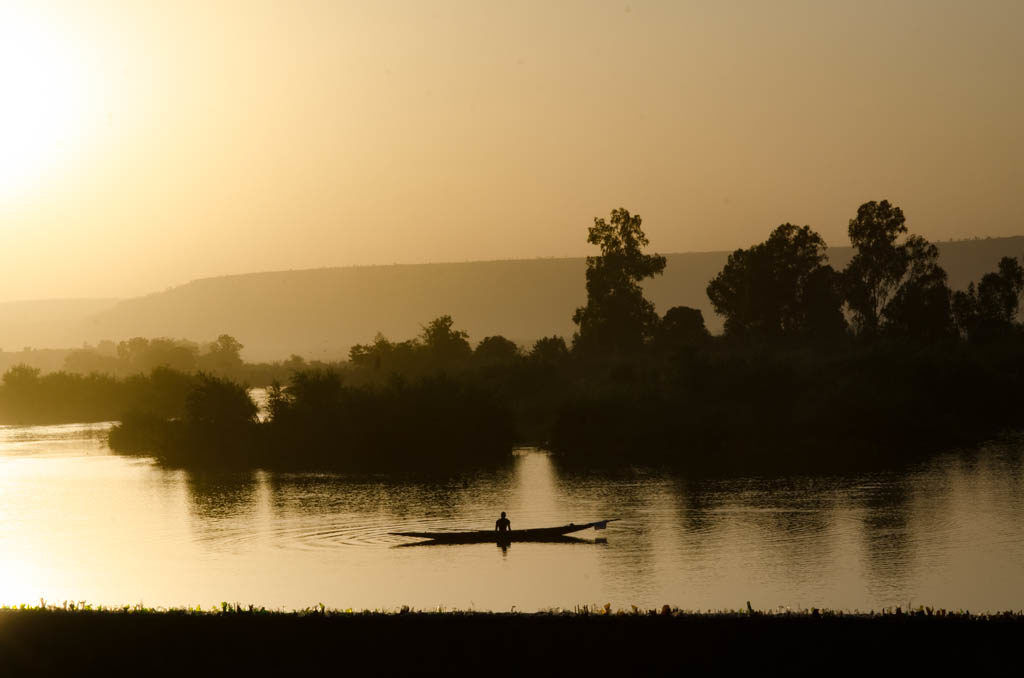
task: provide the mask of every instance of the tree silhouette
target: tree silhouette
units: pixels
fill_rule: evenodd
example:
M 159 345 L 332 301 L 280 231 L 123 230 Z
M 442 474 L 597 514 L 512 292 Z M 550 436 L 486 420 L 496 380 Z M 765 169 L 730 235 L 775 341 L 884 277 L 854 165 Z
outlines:
M 701 310 L 684 306 L 677 306 L 671 308 L 666 312 L 659 325 L 656 337 L 656 343 L 660 348 L 668 350 L 683 347 L 693 347 L 702 345 L 710 339 L 710 334 L 706 327 L 704 318 Z
M 652 334 L 659 320 L 652 303 L 644 297 L 640 281 L 663 272 L 666 262 L 664 256 L 643 254 L 642 249 L 650 243 L 641 229 L 640 215 L 631 215 L 624 207 L 611 212 L 610 223 L 597 217 L 588 233 L 588 243 L 599 246 L 601 255 L 587 257 L 586 264 L 587 305 L 574 311 L 573 321 L 580 327 L 574 339 L 574 348 L 599 352 L 631 352 L 639 349 Z
M 184 420 L 188 423 L 228 429 L 239 426 L 256 423 L 258 410 L 248 394 L 246 387 L 230 380 L 203 373 L 199 373 L 196 384 L 186 397 L 184 415 Z
M 4 374 L 2 378 L 3 384 L 7 387 L 13 389 L 28 389 L 38 384 L 41 371 L 39 368 L 34 367 L 24 364 L 18 364 L 8 369 Z
M 480 364 L 505 364 L 513 362 L 520 357 L 519 347 L 512 341 L 500 335 L 486 337 L 479 343 L 474 351 L 474 359 Z
M 946 272 L 938 265 L 938 249 L 921 236 L 910 236 L 902 243 L 897 241 L 908 231 L 902 209 L 884 201 L 863 203 L 858 209 L 857 216 L 849 222 L 849 236 L 856 253 L 843 273 L 847 302 L 857 330 L 862 336 L 871 337 L 886 329 L 889 334 L 929 338 L 948 335 L 952 330 L 951 293 L 946 282 Z
M 468 341 L 468 332 L 453 329 L 454 321 L 450 315 L 443 315 L 430 322 L 423 329 L 421 336 L 422 343 L 436 365 L 443 366 L 468 358 L 472 353 L 472 349 Z
M 539 339 L 535 342 L 528 355 L 530 360 L 546 366 L 553 366 L 559 364 L 567 358 L 569 353 L 565 340 L 559 336 L 552 336 Z
M 1012 257 L 1004 257 L 999 261 L 998 272 L 986 274 L 982 279 L 978 288 L 978 297 L 981 312 L 985 315 L 996 319 L 1008 325 L 1012 323 L 1019 308 L 1020 295 L 1024 289 L 1024 270 L 1016 258 Z
M 355 365 L 379 370 L 387 364 L 394 350 L 394 346 L 382 333 L 378 332 L 372 344 L 357 344 L 351 347 L 349 353 L 349 359 Z
M 766 241 L 746 250 L 740 249 L 730 255 L 724 269 L 708 284 L 707 293 L 717 313 L 725 316 L 725 333 L 734 336 L 789 337 L 809 336 L 833 337 L 843 332 L 845 324 L 841 311 L 841 299 L 838 275 L 826 262 L 825 243 L 821 236 L 806 226 L 800 227 L 787 223 L 776 228 Z
M 192 371 L 196 369 L 199 347 L 193 342 L 163 338 L 148 339 L 141 337 L 136 337 L 120 342 L 116 348 L 116 354 L 123 372 L 128 373 L 147 372 L 159 366 L 164 366 L 183 371 Z M 73 360 L 71 367 L 88 367 L 88 360 L 84 355 Z
M 911 236 L 903 246 L 908 266 L 905 279 L 887 305 L 882 310 L 887 333 L 898 336 L 909 336 L 919 339 L 932 340 L 951 336 L 954 330 L 951 309 L 951 291 L 948 286 L 946 272 L 938 263 L 938 248 L 919 236 Z
M 856 217 L 849 222 L 848 232 L 851 244 L 857 251 L 845 271 L 847 286 L 847 302 L 853 314 L 858 330 L 865 334 L 875 334 L 880 326 L 883 310 L 899 285 L 907 268 L 908 263 L 905 249 L 895 243 L 899 236 L 907 232 L 904 215 L 901 209 L 885 200 L 879 202 L 873 201 L 860 205 Z
M 958 329 L 971 340 L 981 340 L 1007 333 L 1013 324 L 1019 308 L 1020 296 L 1024 288 L 1024 269 L 1015 257 L 1003 257 L 998 264 L 998 271 L 985 274 L 977 286 L 972 282 L 966 291 L 958 291 L 953 298 L 953 311 Z
M 210 344 L 208 353 L 203 358 L 203 362 L 213 369 L 223 372 L 238 369 L 243 363 L 240 353 L 244 346 L 232 336 L 227 334 L 221 334 L 216 341 Z

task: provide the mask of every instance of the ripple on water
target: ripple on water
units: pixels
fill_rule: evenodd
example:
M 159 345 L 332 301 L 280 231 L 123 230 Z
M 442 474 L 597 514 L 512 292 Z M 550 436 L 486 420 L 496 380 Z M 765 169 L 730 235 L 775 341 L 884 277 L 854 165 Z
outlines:
M 688 607 L 732 606 L 744 602 L 874 608 L 921 599 L 940 606 L 1019 607 L 1024 558 L 1024 471 L 1018 457 L 964 465 L 956 458 L 922 471 L 817 479 L 694 480 L 653 473 L 562 474 L 546 454 L 519 455 L 513 468 L 441 481 L 328 474 L 221 473 L 168 470 L 146 460 L 109 455 L 102 446 L 103 425 L 0 428 L 0 543 L 19 558 L 0 559 L 9 602 L 63 594 L 65 582 L 77 582 L 75 594 L 102 602 L 131 600 L 140 593 L 174 604 L 195 602 L 195 596 L 225 596 L 298 608 L 320 599 L 335 605 L 473 605 L 477 590 L 486 590 L 488 610 L 603 600 L 617 605 L 673 603 Z M 473 558 L 454 558 L 448 549 L 407 549 L 398 557 L 388 548 L 413 541 L 392 532 L 485 529 L 506 509 L 517 529 L 617 517 L 607 548 L 524 548 Z M 506 584 L 495 591 L 494 577 Z
M 302 517 L 288 518 L 276 518 L 265 521 L 248 521 L 217 526 L 204 525 L 203 533 L 197 537 L 201 543 L 220 549 L 244 549 L 248 546 L 267 545 L 277 549 L 310 551 L 357 547 L 371 547 L 384 548 L 407 542 L 408 538 L 397 536 L 392 532 L 425 529 L 446 529 L 444 525 L 429 521 L 397 526 L 392 518 L 385 516 L 340 516 L 336 518 L 319 517 L 314 521 Z

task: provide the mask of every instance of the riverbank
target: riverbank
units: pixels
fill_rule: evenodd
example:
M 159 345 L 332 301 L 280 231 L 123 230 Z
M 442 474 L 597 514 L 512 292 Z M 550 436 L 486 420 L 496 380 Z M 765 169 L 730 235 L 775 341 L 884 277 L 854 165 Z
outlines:
M 585 671 L 645 673 L 744 669 L 768 674 L 865 670 L 878 672 L 968 669 L 974 674 L 999 670 L 1019 663 L 1018 643 L 1024 628 L 1024 612 L 978 615 L 921 608 L 910 613 L 894 609 L 881 614 L 854 614 L 814 610 L 773 615 L 754 612 L 693 613 L 666 609 L 623 613 L 603 610 L 528 614 L 464 612 L 347 612 L 313 609 L 296 612 L 270 612 L 258 609 L 227 606 L 216 612 L 127 608 L 123 610 L 0 609 L 0 655 L 5 670 L 17 675 L 117 668 L 152 674 L 172 672 L 290 674 L 309 669 L 332 669 L 374 674 L 429 673 L 476 670 L 488 673 L 530 672 L 535 675 Z

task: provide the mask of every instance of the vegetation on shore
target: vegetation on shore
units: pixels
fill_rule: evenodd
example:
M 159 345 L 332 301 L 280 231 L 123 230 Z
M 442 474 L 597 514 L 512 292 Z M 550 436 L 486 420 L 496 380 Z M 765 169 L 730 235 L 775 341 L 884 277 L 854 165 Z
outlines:
M 0 382 L 0 424 L 30 425 L 119 420 L 128 412 L 139 411 L 165 418 L 176 418 L 183 415 L 187 393 L 199 383 L 199 374 L 226 379 L 242 384 L 265 386 L 288 377 L 297 371 L 309 369 L 338 369 L 340 365 L 317 362 L 308 363 L 299 356 L 272 363 L 245 363 L 241 357 L 242 344 L 231 335 L 221 334 L 216 341 L 203 345 L 193 342 L 163 338 L 148 339 L 139 337 L 117 343 L 102 341 L 100 345 L 71 351 L 64 361 L 63 369 L 45 373 L 36 367 L 20 363 L 6 370 Z
M 165 367 L 157 367 L 147 374 L 138 374 L 123 378 L 99 373 L 84 375 L 65 372 L 41 374 L 39 369 L 20 364 L 4 373 L 0 387 L 0 424 L 16 424 L 20 425 L 107 421 L 120 419 L 127 411 L 142 410 L 164 418 L 180 417 L 187 396 L 197 382 L 197 376 Z
M 862 205 L 848 227 L 855 254 L 844 271 L 830 267 L 824 240 L 809 227 L 783 223 L 762 243 L 734 252 L 706 289 L 716 311 L 726 319 L 724 335 L 710 336 L 700 310 L 676 306 L 659 315 L 643 294 L 640 282 L 663 271 L 666 259 L 649 253 L 639 217 L 621 209 L 594 223 L 587 240 L 601 249 L 586 261 L 587 303 L 573 315 L 579 330 L 571 341 L 546 336 L 525 350 L 502 336 L 485 337 L 474 347 L 447 315 L 427 323 L 419 337 L 395 342 L 379 334 L 372 342 L 352 347 L 347 364 L 310 366 L 293 359 L 286 384 L 273 383 L 263 420 L 238 379 L 240 343 L 224 334 L 203 356 L 215 369 L 194 374 L 162 368 L 120 380 L 108 376 L 38 375 L 23 367 L 9 371 L 0 390 L 0 416 L 28 421 L 40 413 L 122 419 L 109 438 L 113 450 L 156 455 L 172 464 L 186 466 L 234 465 L 290 469 L 391 470 L 458 467 L 501 462 L 515 443 L 538 444 L 554 450 L 565 463 L 588 465 L 653 464 L 712 471 L 816 470 L 902 463 L 939 448 L 968 443 L 1024 423 L 1024 332 L 1016 318 L 1024 282 L 1024 266 L 1009 256 L 965 291 L 951 291 L 934 246 L 908 231 L 901 209 L 883 200 Z M 121 358 L 139 365 L 173 346 L 139 340 L 117 348 Z
M 748 600 L 745 608 L 696 610 L 666 604 L 650 608 L 632 605 L 628 608 L 614 608 L 611 603 L 575 605 L 572 609 L 555 607 L 535 612 L 503 611 L 464 610 L 457 608 L 416 609 L 406 605 L 390 609 L 375 609 L 331 608 L 321 603 L 300 609 L 288 610 L 224 601 L 212 606 L 154 607 L 140 603 L 113 606 L 93 605 L 85 601 L 64 601 L 57 603 L 40 600 L 39 604 L 0 605 L 0 615 L 39 613 L 93 615 L 162 615 L 207 617 L 212 616 L 267 616 L 301 618 L 306 617 L 339 618 L 412 616 L 416 617 L 463 616 L 484 618 L 509 617 L 525 619 L 553 617 L 572 618 L 611 617 L 655 617 L 713 619 L 800 619 L 804 618 L 817 619 L 839 618 L 873 620 L 938 619 L 980 622 L 1009 621 L 1024 623 L 1024 610 L 978 611 L 963 609 L 952 610 L 923 605 L 905 608 L 896 606 L 866 611 L 811 607 L 794 609 L 790 607 L 755 609 Z
M 202 372 L 257 386 L 268 386 L 275 380 L 283 380 L 296 370 L 310 368 L 322 368 L 338 365 L 315 361 L 308 363 L 301 356 L 293 355 L 286 360 L 271 362 L 245 362 L 240 353 L 245 346 L 230 334 L 221 334 L 213 341 L 202 343 L 181 339 L 136 337 L 116 343 L 109 341 L 71 351 L 64 359 L 62 371 L 75 375 L 101 374 L 123 379 L 149 373 L 155 369 L 166 368 L 186 373 Z
M 845 670 L 951 671 L 1000 672 L 1019 662 L 1018 642 L 1024 619 L 1020 612 L 996 614 L 928 613 L 927 609 L 870 614 L 817 610 L 772 613 L 744 612 L 693 613 L 672 608 L 621 612 L 602 607 L 526 614 L 455 611 L 417 612 L 404 608 L 393 613 L 337 611 L 318 607 L 290 613 L 226 604 L 213 612 L 182 609 L 161 611 L 135 606 L 116 610 L 70 609 L 0 609 L 0 650 L 6 671 L 28 675 L 120 667 L 160 674 L 210 672 L 294 674 L 340 666 L 362 673 L 389 674 L 469 672 L 573 675 L 580 672 L 679 673 L 689 671 L 753 670 L 759 673 L 819 673 L 840 663 Z
M 394 379 L 378 386 L 345 386 L 337 372 L 323 370 L 296 372 L 287 391 L 277 385 L 270 390 L 267 419 L 260 422 L 255 405 L 244 387 L 223 378 L 200 374 L 186 398 L 183 415 L 172 420 L 149 412 L 131 411 L 110 432 L 109 444 L 115 451 L 156 456 L 169 465 L 189 467 L 220 466 L 255 467 L 292 470 L 337 469 L 362 472 L 446 470 L 506 462 L 516 435 L 510 410 L 491 392 L 469 382 L 440 374 L 409 381 Z

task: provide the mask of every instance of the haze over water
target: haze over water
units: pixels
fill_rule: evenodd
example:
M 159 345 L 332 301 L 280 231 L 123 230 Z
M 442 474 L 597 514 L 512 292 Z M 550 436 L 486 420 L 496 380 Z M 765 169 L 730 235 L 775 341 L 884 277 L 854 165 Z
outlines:
M 617 474 L 565 472 L 544 452 L 520 450 L 506 468 L 436 481 L 312 474 L 241 473 L 199 474 L 161 468 L 152 461 L 111 455 L 104 443 L 106 424 L 0 428 L 0 604 L 82 600 L 103 605 L 210 606 L 225 601 L 291 609 L 321 604 L 338 608 L 394 609 L 406 604 L 419 609 L 535 610 L 610 602 L 614 608 L 673 606 L 690 609 L 726 608 L 827 607 L 864 610 L 921 604 L 978 611 L 1024 608 L 1024 441 L 986 445 L 975 454 L 945 455 L 909 471 L 822 478 L 696 480 L 642 469 Z M 387 534 L 402 529 L 488 529 L 501 509 L 508 511 L 515 529 L 619 517 L 605 532 L 583 531 L 580 543 L 447 546 L 400 546 L 412 541 Z

